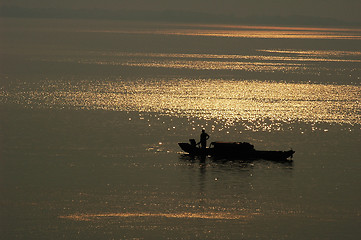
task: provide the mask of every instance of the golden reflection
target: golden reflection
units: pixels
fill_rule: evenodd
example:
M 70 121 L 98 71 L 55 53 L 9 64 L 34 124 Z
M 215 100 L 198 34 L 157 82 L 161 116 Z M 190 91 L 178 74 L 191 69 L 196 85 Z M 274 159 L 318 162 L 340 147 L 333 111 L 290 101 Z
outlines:
M 193 28 L 220 29 L 246 29 L 267 30 L 287 30 L 308 31 L 326 31 L 345 32 L 343 31 L 352 32 L 361 32 L 361 29 L 355 28 L 341 28 L 319 27 L 299 27 L 277 26 L 261 26 L 251 25 L 253 26 L 247 25 L 240 25 L 218 24 L 175 24 L 171 23 L 173 24 L 162 24 L 160 25 L 168 26 Z
M 188 54 L 166 53 L 138 53 L 116 52 L 105 52 L 101 54 L 104 56 L 135 57 L 142 58 L 163 58 L 186 59 L 205 59 L 228 60 L 267 60 L 280 61 L 278 60 L 287 61 L 330 61 L 353 62 L 361 62 L 361 60 L 357 59 L 345 59 L 345 57 L 352 56 L 361 56 L 361 52 L 357 51 L 315 51 L 306 51 L 289 49 L 285 50 L 279 49 L 261 49 L 257 52 L 262 52 L 280 54 L 279 56 L 253 55 L 218 54 Z M 293 56 L 289 56 L 285 57 L 284 54 L 290 54 L 297 55 L 297 59 Z M 335 59 L 327 58 L 321 58 L 324 57 L 330 57 L 328 56 L 340 57 Z M 82 62 L 85 60 L 81 60 L 78 62 Z M 310 59 L 310 56 L 315 57 Z
M 361 52 L 359 51 L 346 51 L 326 50 L 315 50 L 311 51 L 299 50 L 286 49 L 288 50 L 257 50 L 260 51 L 273 53 L 290 54 L 295 54 L 303 56 L 335 56 L 339 57 L 348 56 L 361 56 Z M 359 61 L 356 62 L 360 62 L 360 59 Z
M 71 215 L 61 216 L 59 218 L 72 220 L 79 221 L 90 221 L 103 218 L 115 218 L 113 217 L 121 218 L 125 218 L 148 217 L 167 218 L 188 219 L 198 219 L 221 220 L 232 220 L 247 219 L 252 217 L 255 215 L 259 215 L 259 213 L 250 214 L 246 215 L 233 214 L 229 213 L 217 213 L 213 212 L 205 213 L 200 213 L 185 212 L 181 213 L 110 213 L 88 214 L 75 214 Z
M 283 72 L 306 71 L 310 73 L 315 71 L 315 67 L 314 63 L 323 62 L 337 62 L 360 63 L 361 52 L 341 51 L 305 51 L 289 49 L 261 49 L 256 52 L 262 54 L 248 55 L 237 55 L 233 54 L 227 55 L 219 54 L 187 54 L 165 53 L 137 53 L 115 52 L 103 52 L 99 58 L 99 53 L 93 53 L 96 57 L 90 57 L 78 59 L 69 59 L 57 60 L 61 62 L 76 62 L 82 64 L 111 65 L 120 66 L 142 67 L 155 68 L 185 69 L 204 70 L 236 70 L 252 72 L 269 72 L 278 71 Z M 338 70 L 333 68 L 326 70 L 333 71 Z
M 94 30 L 90 32 L 116 33 L 137 34 L 147 34 L 170 35 L 197 36 L 229 37 L 242 38 L 269 38 L 310 39 L 361 39 L 361 29 L 355 28 L 326 28 L 304 27 L 287 27 L 265 26 L 248 26 L 226 25 L 204 25 L 190 24 L 186 25 L 178 24 L 172 24 L 164 25 L 160 24 L 156 26 L 149 25 L 148 28 L 140 30 L 139 29 L 135 30 Z
M 236 30 L 205 30 L 198 30 L 176 31 L 172 30 L 168 32 L 167 31 L 155 32 L 159 34 L 174 35 L 199 36 L 227 37 L 240 38 L 263 38 L 270 39 L 274 38 L 279 39 L 337 39 L 353 39 L 357 40 L 361 39 L 361 35 L 351 34 L 344 34 L 332 32 L 327 32 L 319 31 L 321 32 L 313 31 L 295 31 L 289 30 L 285 31 L 279 30 L 267 31 L 249 30 L 251 31 L 242 30 L 244 31 Z
M 191 117 L 210 120 L 224 121 L 226 125 L 241 121 L 250 121 L 262 125 L 267 120 L 278 122 L 292 122 L 297 121 L 357 124 L 361 124 L 361 86 L 345 85 L 310 84 L 285 83 L 250 81 L 239 81 L 216 79 L 170 79 L 164 80 L 158 79 L 140 80 L 134 81 L 124 81 L 120 80 L 112 82 L 85 81 L 77 83 L 57 82 L 46 82 L 32 90 L 8 93 L 6 97 L 8 102 L 15 102 L 32 106 L 56 108 L 102 109 L 116 111 L 128 111 L 155 112 L 165 115 L 181 117 Z
M 238 62 L 206 61 L 180 61 L 182 60 L 172 61 L 167 60 L 165 61 L 154 61 L 146 62 L 148 61 L 140 62 L 130 62 L 121 64 L 127 66 L 131 66 L 167 68 L 184 69 L 207 70 L 233 70 L 256 71 L 258 72 L 263 71 L 293 71 L 302 68 L 302 65 L 298 64 L 273 63 L 249 62 Z

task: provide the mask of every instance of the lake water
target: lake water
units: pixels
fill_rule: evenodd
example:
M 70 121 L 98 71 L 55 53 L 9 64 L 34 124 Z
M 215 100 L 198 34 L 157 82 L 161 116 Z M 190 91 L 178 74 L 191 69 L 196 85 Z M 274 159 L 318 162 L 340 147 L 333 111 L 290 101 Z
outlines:
M 361 234 L 361 39 L 361 29 L 200 25 L 165 24 L 155 23 L 77 20 L 21 19 L 1 19 L 0 72 L 0 170 L 1 236 L 5 239 L 357 239 Z M 213 140 L 250 142 L 259 150 L 296 150 L 292 163 L 279 163 L 260 160 L 252 162 L 201 160 L 183 154 L 176 143 L 198 138 L 203 127 Z

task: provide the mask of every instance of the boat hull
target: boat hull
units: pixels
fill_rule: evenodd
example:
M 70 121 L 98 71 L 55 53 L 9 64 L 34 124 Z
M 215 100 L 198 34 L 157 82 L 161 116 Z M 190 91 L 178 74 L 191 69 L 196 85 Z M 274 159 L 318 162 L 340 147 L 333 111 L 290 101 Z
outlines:
M 188 143 L 178 143 L 183 151 L 195 156 L 210 156 L 218 158 L 228 158 L 244 160 L 253 160 L 260 159 L 276 161 L 286 161 L 292 158 L 295 151 L 291 150 L 287 151 L 263 151 L 255 150 L 251 144 L 245 143 L 212 143 L 214 147 L 203 149 Z
M 214 155 L 214 149 L 212 148 L 207 148 L 203 149 L 198 147 L 192 146 L 191 144 L 187 143 L 178 143 L 178 144 L 184 152 L 186 152 L 192 155 L 200 156 L 203 155 Z

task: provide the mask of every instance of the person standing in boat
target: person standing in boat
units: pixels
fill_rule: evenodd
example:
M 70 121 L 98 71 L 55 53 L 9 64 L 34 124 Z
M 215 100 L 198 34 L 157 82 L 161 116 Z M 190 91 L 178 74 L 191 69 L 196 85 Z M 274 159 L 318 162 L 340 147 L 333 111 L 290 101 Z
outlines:
M 207 140 L 211 137 L 204 131 L 206 130 L 202 129 L 202 132 L 200 136 L 200 142 L 198 144 L 200 143 L 201 144 L 201 148 L 204 149 L 205 149 L 207 145 Z

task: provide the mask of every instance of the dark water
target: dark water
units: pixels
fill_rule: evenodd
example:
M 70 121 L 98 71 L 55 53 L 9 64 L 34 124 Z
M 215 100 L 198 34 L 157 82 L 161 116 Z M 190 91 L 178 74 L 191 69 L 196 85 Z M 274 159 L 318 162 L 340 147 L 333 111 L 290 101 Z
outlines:
M 6 239 L 357 239 L 360 234 L 361 195 L 360 186 L 361 62 L 360 29 L 289 29 L 248 27 L 166 25 L 147 23 L 2 19 L 0 81 L 1 161 L 0 170 L 1 236 Z M 277 150 L 295 149 L 296 153 L 292 163 L 223 161 L 193 159 L 181 153 L 176 143 L 198 137 L 202 128 L 206 129 L 212 140 L 245 141 L 254 144 L 256 149 Z

